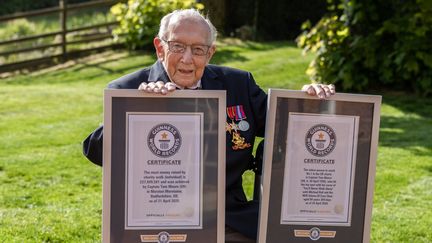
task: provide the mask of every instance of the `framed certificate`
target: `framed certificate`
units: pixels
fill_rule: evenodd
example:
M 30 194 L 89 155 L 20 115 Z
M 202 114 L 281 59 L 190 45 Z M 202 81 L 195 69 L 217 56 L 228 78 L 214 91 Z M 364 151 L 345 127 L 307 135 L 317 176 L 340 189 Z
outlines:
M 225 91 L 178 91 L 165 95 L 148 94 L 137 90 L 128 90 L 106 89 L 104 99 L 103 210 L 103 242 L 153 242 L 157 243 L 174 242 L 224 242 L 225 168 Z
M 325 242 L 369 242 L 373 190 L 377 150 L 381 97 L 369 95 L 337 94 L 326 100 L 320 100 L 299 91 L 279 90 L 270 89 L 269 95 L 262 185 L 263 190 L 259 224 L 259 242 L 300 242 L 328 238 Z

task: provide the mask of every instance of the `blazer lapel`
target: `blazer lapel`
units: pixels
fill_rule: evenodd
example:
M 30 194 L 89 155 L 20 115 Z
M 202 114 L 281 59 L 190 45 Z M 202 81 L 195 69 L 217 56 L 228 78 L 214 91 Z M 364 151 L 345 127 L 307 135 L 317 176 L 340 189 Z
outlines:
M 223 90 L 225 89 L 223 83 L 218 77 L 218 75 L 207 66 L 206 65 L 203 76 L 201 80 L 202 89 L 205 90 Z
M 150 70 L 148 80 L 150 82 L 162 81 L 165 83 L 170 81 L 170 80 L 164 68 L 162 63 L 159 61 L 157 61 L 157 62 L 153 64 Z

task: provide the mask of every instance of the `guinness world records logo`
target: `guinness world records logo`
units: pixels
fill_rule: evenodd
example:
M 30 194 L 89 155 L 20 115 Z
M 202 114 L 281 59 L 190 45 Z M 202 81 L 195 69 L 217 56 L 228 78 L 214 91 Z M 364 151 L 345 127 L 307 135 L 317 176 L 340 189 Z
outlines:
M 147 142 L 149 148 L 152 153 L 159 157 L 165 158 L 172 156 L 177 153 L 181 146 L 182 139 L 179 130 L 174 126 L 168 123 L 163 123 L 155 126 L 151 129 L 148 135 Z
M 168 232 L 162 231 L 164 232 L 160 232 L 158 235 L 158 243 L 169 243 L 170 241 L 170 236 Z
M 320 237 L 320 229 L 316 227 L 315 227 L 311 229 L 310 230 L 309 235 L 310 239 L 315 241 L 319 239 Z
M 334 149 L 336 145 L 336 135 L 333 129 L 329 126 L 325 124 L 319 124 L 310 128 L 307 132 L 305 138 L 305 144 L 306 148 L 311 154 L 319 157 L 323 157 L 331 153 Z

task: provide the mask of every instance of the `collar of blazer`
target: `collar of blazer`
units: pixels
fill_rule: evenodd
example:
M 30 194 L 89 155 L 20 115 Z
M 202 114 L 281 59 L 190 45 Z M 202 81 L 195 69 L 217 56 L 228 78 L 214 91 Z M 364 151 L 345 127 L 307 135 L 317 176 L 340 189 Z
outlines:
M 201 83 L 202 89 L 209 90 L 223 90 L 224 86 L 220 79 L 219 79 L 217 74 L 212 70 L 206 66 L 203 76 L 201 79 Z M 164 81 L 165 83 L 170 81 L 170 80 L 167 74 L 163 65 L 160 61 L 157 61 L 151 68 L 149 73 L 148 80 L 149 82 Z
M 148 82 L 151 82 L 162 81 L 166 83 L 167 82 L 170 80 L 167 74 L 163 65 L 160 61 L 157 61 L 156 63 L 152 65 L 150 70 L 148 78 Z

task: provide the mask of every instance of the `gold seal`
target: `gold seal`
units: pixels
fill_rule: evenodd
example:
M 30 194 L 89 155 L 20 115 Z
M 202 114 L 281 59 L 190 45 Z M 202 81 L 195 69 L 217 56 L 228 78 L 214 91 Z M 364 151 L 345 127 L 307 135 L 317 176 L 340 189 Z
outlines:
M 342 214 L 344 210 L 344 206 L 342 205 L 338 204 L 334 206 L 334 212 L 337 214 Z

